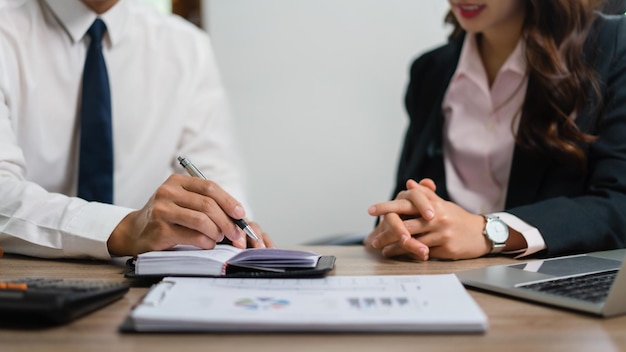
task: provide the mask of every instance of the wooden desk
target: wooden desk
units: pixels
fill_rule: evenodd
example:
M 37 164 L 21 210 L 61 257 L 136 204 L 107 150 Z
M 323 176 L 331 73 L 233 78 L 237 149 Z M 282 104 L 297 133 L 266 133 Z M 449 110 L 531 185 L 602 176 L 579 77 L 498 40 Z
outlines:
M 348 352 L 385 351 L 460 351 L 464 350 L 495 351 L 626 351 L 626 316 L 606 320 L 470 290 L 471 294 L 489 317 L 489 328 L 485 334 L 472 335 L 456 334 L 210 334 L 121 334 L 117 329 L 131 309 L 148 289 L 134 286 L 124 298 L 107 307 L 66 325 L 52 328 L 33 330 L 0 329 L 0 351 L 64 351 L 143 351 L 147 352 L 218 351 L 270 352 L 279 351 L 344 351 Z M 352 247 L 305 247 L 321 253 L 337 255 L 335 275 L 420 274 L 448 273 L 482 266 L 512 262 L 505 258 L 486 258 L 455 262 L 432 262 L 418 263 L 387 260 L 358 246 Z M 4 279 L 28 276 L 120 280 L 125 269 L 120 264 L 86 261 L 51 261 L 6 255 L 0 261 L 0 277 Z

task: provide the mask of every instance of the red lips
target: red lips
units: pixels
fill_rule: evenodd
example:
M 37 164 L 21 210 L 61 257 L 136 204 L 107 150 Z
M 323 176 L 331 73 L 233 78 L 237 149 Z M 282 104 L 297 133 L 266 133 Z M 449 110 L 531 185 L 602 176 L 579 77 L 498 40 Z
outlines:
M 456 4 L 457 7 L 461 16 L 468 19 L 478 16 L 486 7 L 486 5 L 470 4 Z

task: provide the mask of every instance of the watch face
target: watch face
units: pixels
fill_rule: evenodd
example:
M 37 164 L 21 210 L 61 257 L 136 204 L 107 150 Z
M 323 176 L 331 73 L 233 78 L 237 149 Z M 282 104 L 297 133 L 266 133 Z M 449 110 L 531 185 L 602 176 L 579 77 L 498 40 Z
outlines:
M 496 219 L 497 220 L 492 220 L 487 223 L 486 229 L 490 239 L 496 243 L 503 243 L 507 241 L 509 233 L 507 225 L 503 221 Z

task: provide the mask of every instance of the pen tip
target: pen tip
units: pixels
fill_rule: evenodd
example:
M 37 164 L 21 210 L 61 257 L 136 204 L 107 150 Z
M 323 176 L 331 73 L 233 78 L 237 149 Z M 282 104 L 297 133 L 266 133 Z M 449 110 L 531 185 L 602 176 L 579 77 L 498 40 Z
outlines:
M 245 231 L 249 237 L 250 237 L 254 240 L 258 242 L 259 240 L 259 238 L 253 230 L 249 226 L 245 228 L 248 231 Z

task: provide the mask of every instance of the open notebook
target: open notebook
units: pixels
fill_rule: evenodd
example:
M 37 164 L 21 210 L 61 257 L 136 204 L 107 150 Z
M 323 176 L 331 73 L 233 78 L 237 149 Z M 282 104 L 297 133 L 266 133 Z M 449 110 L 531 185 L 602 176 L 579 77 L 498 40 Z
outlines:
M 626 249 L 621 249 L 547 259 L 530 261 L 517 264 L 493 266 L 465 271 L 457 274 L 462 283 L 468 286 L 516 297 L 544 304 L 556 306 L 607 317 L 626 314 L 626 263 L 623 259 L 626 254 Z
M 309 277 L 324 276 L 334 268 L 335 256 L 322 256 L 311 251 L 270 248 L 257 248 L 241 249 L 228 245 L 219 244 L 214 249 L 204 250 L 190 246 L 178 246 L 169 250 L 148 252 L 141 254 L 127 262 L 129 269 L 125 276 L 132 278 L 154 278 L 159 279 L 166 276 L 247 277 Z

